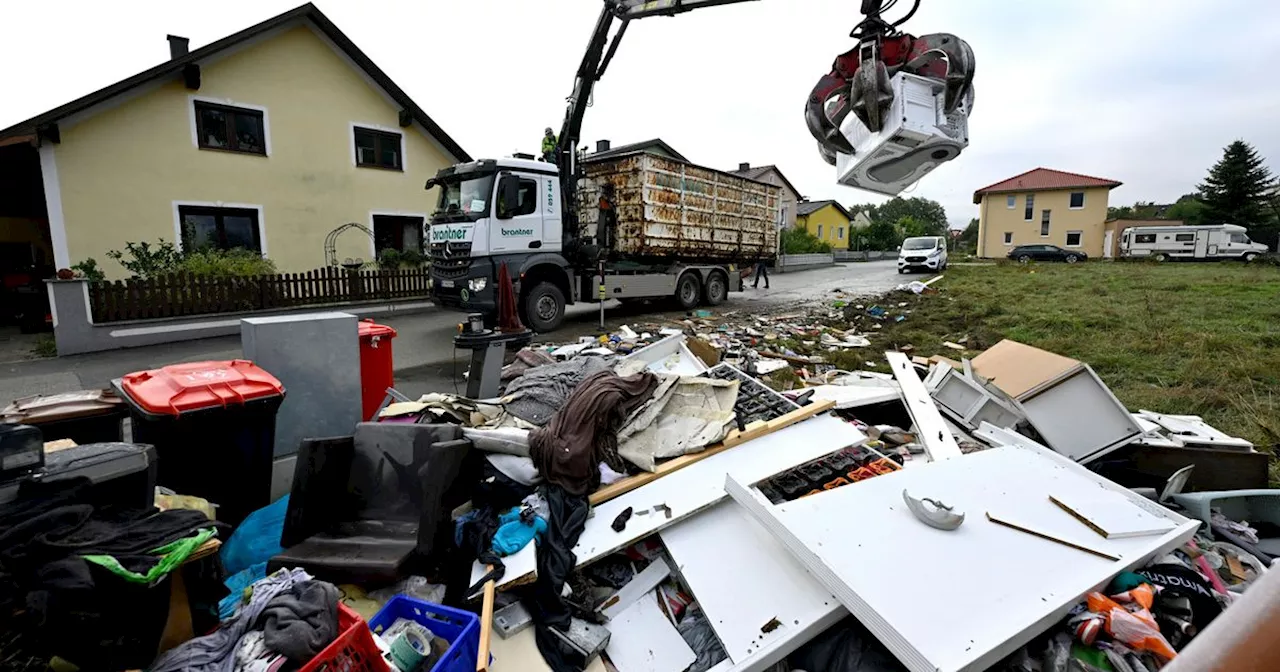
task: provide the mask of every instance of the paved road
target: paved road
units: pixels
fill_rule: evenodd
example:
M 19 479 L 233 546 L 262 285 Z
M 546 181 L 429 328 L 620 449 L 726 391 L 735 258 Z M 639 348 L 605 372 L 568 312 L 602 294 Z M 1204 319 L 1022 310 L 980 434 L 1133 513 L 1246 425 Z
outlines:
M 239 337 L 226 337 L 197 341 L 49 359 L 0 364 L 0 406 L 17 397 L 107 386 L 110 380 L 130 372 L 155 368 L 172 363 L 236 358 L 241 356 Z M 397 329 L 399 334 L 393 342 L 398 387 L 412 396 L 452 385 L 459 377 L 454 373 L 467 369 L 467 352 L 455 352 L 451 345 L 459 314 L 440 311 L 419 314 L 389 317 L 380 321 Z M 738 310 L 767 311 L 829 298 L 835 289 L 862 296 L 884 293 L 901 282 L 894 260 L 852 264 L 772 276 L 769 290 L 749 288 L 732 296 L 718 311 Z M 615 302 L 606 303 L 606 328 L 613 329 L 626 323 L 651 322 L 684 315 L 662 303 L 623 307 Z M 571 306 L 565 324 L 556 332 L 539 338 L 545 341 L 574 341 L 578 336 L 598 333 L 599 308 L 594 305 Z

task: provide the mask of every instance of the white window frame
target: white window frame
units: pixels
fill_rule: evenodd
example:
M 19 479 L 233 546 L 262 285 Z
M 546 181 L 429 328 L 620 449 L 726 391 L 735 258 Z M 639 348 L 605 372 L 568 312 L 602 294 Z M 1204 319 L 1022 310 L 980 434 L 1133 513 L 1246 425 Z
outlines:
M 1079 192 L 1069 192 L 1068 200 L 1069 210 L 1080 210 L 1084 209 L 1086 202 L 1086 196 L 1084 190 Z M 1081 206 L 1070 206 L 1072 196 L 1077 193 L 1081 195 Z
M 1026 202 L 1024 206 L 1024 221 L 1029 221 L 1027 222 L 1035 221 L 1035 212 L 1034 203 L 1035 199 L 1033 193 L 1029 193 L 1025 195 Z
M 817 226 L 817 236 L 815 236 L 819 239 L 823 239 L 823 224 L 819 223 Z
M 1003 237 L 1003 244 L 1006 246 L 1012 246 L 1012 242 L 1013 232 L 1004 232 Z
M 1051 209 L 1043 209 L 1041 212 L 1041 218 L 1039 223 L 1040 229 L 1040 237 L 1045 238 L 1049 238 L 1051 235 Z
M 376 231 L 374 221 L 374 216 L 413 217 L 418 217 L 422 219 L 424 228 L 423 239 L 424 249 L 421 253 L 426 256 L 429 243 L 429 235 L 425 229 L 429 226 L 429 216 L 423 212 L 414 212 L 398 210 L 371 210 L 368 214 L 367 222 L 368 230 L 373 235 Z M 370 262 L 377 263 L 376 241 L 374 236 L 369 237 Z M 352 146 L 354 147 L 354 137 Z
M 1012 210 L 1017 208 L 1017 194 L 1009 194 L 1006 198 L 1007 208 Z
M 182 251 L 182 224 L 180 210 L 182 206 L 217 208 L 228 208 L 252 210 L 256 210 L 261 255 L 264 259 L 269 258 L 266 227 L 265 222 L 264 206 L 257 204 L 251 204 L 217 201 L 213 202 L 203 201 L 175 200 L 172 204 L 174 235 L 174 245 L 178 250 Z
M 1083 237 L 1083 231 L 1075 230 L 1077 231 L 1066 231 L 1066 242 L 1065 246 L 1071 248 L 1078 248 L 1082 247 Z M 1073 234 L 1077 235 L 1079 241 L 1077 244 L 1073 245 L 1069 243 L 1070 238 Z
M 265 156 L 269 158 L 272 154 L 271 125 L 267 107 L 226 98 L 218 98 L 194 95 L 188 95 L 187 107 L 192 145 L 195 149 L 200 150 L 195 103 L 201 102 L 229 107 L 236 107 L 262 113 Z M 243 154 L 253 155 L 253 152 L 238 152 Z
M 350 121 L 348 131 L 348 143 L 351 165 L 358 168 L 365 167 L 359 165 L 355 145 L 355 132 L 357 128 L 361 128 L 379 132 L 397 134 L 400 139 L 400 152 L 401 162 L 400 171 L 390 171 L 408 173 L 409 169 L 407 158 L 405 134 L 404 128 L 393 128 L 381 125 L 354 121 Z

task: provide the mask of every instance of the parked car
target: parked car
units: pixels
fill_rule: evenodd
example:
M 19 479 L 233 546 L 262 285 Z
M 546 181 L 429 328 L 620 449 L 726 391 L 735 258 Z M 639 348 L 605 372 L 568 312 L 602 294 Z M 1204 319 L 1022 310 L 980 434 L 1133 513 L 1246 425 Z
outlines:
M 1007 258 L 1024 263 L 1031 261 L 1062 261 L 1070 263 L 1087 260 L 1087 255 L 1079 250 L 1067 249 L 1047 244 L 1038 244 L 1034 245 L 1023 245 L 1015 247 L 1007 254 Z
M 928 271 L 941 271 L 946 269 L 948 258 L 945 238 L 941 237 L 932 236 L 928 237 L 913 237 L 905 239 L 899 249 L 898 270 L 900 274 L 910 272 L 918 269 Z

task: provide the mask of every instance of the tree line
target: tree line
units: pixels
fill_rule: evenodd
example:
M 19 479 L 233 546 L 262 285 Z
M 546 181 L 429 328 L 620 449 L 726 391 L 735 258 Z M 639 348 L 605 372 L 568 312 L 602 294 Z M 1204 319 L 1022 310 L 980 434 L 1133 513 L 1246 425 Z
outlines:
M 871 223 L 867 227 L 853 230 L 850 239 L 850 250 L 895 250 L 905 238 L 921 236 L 948 236 L 948 226 L 945 208 L 938 201 L 919 197 L 906 198 L 896 197 L 882 204 L 853 204 L 848 209 L 855 217 L 859 212 L 865 214 Z

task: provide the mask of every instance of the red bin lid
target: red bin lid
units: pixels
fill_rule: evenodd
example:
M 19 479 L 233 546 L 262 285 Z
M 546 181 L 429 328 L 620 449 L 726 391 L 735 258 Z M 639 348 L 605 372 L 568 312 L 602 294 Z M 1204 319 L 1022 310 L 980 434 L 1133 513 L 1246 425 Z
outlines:
M 362 338 L 369 337 L 393 337 L 397 335 L 396 330 L 391 327 L 374 323 L 371 319 L 365 319 L 358 322 L 358 336 Z
M 158 369 L 127 374 L 121 379 L 121 387 L 131 400 L 149 413 L 178 415 L 184 412 L 244 403 L 256 399 L 284 394 L 284 387 L 274 376 L 247 360 L 211 361 L 171 365 Z

